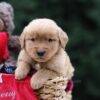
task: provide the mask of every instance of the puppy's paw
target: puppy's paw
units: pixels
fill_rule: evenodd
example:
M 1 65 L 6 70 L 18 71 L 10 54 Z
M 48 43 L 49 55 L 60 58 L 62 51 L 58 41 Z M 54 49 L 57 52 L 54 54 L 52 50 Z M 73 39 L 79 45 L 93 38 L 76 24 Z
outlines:
M 36 90 L 42 87 L 43 85 L 44 84 L 40 81 L 42 80 L 32 80 L 31 78 L 31 85 L 32 89 Z
M 15 79 L 22 80 L 20 79 L 24 79 L 27 75 L 28 74 L 24 71 L 20 71 L 16 69 L 15 72 Z

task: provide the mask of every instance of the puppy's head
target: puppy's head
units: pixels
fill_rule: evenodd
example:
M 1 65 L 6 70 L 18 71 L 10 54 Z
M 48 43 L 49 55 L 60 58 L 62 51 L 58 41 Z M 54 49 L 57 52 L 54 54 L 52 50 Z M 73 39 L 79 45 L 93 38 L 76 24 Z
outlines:
M 28 53 L 31 58 L 38 62 L 45 62 L 51 59 L 58 51 L 60 47 L 65 48 L 66 45 L 68 41 L 68 38 L 66 33 L 53 21 L 49 19 L 36 19 L 29 23 L 30 24 L 26 26 L 23 31 L 21 35 L 21 45 L 22 49 L 25 49 L 27 53 Z

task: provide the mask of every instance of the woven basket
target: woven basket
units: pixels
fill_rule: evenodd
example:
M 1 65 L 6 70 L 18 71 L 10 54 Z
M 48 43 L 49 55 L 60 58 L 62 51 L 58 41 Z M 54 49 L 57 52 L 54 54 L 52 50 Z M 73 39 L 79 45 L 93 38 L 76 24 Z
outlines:
M 71 100 L 72 96 L 71 95 L 71 91 L 66 92 L 65 90 L 67 86 L 67 81 L 68 83 L 67 78 L 63 77 L 57 77 L 57 78 L 50 80 L 49 80 L 44 84 L 43 88 L 40 89 L 36 91 L 37 95 L 39 100 Z

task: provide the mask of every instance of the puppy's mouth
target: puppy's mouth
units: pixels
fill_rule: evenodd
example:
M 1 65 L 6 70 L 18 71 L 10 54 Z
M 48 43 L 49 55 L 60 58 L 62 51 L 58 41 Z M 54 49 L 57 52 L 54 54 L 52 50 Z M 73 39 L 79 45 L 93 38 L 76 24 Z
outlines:
M 40 51 L 42 52 L 36 52 L 35 60 L 38 62 L 45 62 L 46 60 L 46 52 L 44 51 Z
M 46 62 L 46 61 L 45 57 L 38 57 L 34 59 L 38 62 Z
M 44 57 L 37 57 L 37 59 L 44 60 L 46 58 Z

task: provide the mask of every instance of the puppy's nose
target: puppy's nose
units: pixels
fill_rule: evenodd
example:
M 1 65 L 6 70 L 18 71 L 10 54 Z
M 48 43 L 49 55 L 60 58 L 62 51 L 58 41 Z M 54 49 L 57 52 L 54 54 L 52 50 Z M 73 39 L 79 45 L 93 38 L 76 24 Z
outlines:
M 37 55 L 40 57 L 44 56 L 45 52 L 46 51 L 39 51 L 38 50 Z

